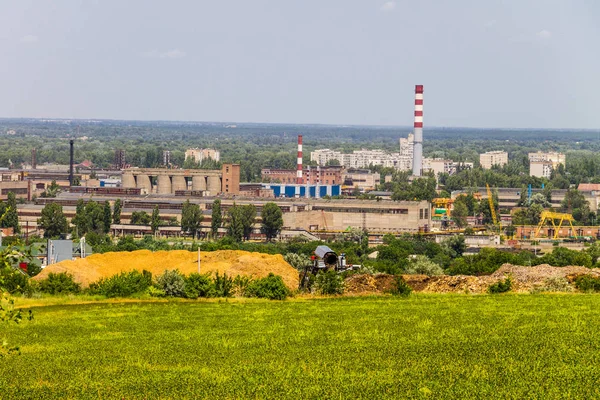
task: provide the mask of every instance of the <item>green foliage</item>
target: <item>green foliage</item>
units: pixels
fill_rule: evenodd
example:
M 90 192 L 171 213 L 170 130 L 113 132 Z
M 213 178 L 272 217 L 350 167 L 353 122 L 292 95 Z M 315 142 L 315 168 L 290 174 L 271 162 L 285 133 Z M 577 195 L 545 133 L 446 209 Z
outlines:
M 303 254 L 293 253 L 288 253 L 284 256 L 284 260 L 290 264 L 293 267 L 303 272 L 306 266 L 309 266 L 313 263 L 309 256 Z
M 110 227 L 112 218 L 112 214 L 110 204 L 108 201 L 105 201 L 103 208 L 103 232 L 106 233 L 110 232 Z
M 427 256 L 423 255 L 417 255 L 409 264 L 406 269 L 406 274 L 422 274 L 430 276 L 440 275 L 444 274 L 442 268 L 437 264 L 431 261 Z
M 283 225 L 283 214 L 279 206 L 272 202 L 264 204 L 261 215 L 262 221 L 262 231 L 266 236 L 267 241 L 271 241 L 272 239 L 276 238 L 280 231 Z
M 184 276 L 177 270 L 166 270 L 163 274 L 158 276 L 156 280 L 155 286 L 159 289 L 163 290 L 166 296 L 173 297 L 185 297 L 186 293 L 185 287 L 186 285 L 186 280 Z
M 30 284 L 28 275 L 12 267 L 4 266 L 0 271 L 0 279 L 2 279 L 2 290 L 7 292 L 12 295 L 16 294 L 20 294 L 31 295 L 32 291 L 32 288 Z
M 130 223 L 133 225 L 149 225 L 151 222 L 151 216 L 149 215 L 144 211 L 133 211 L 131 215 L 131 218 Z
M 102 279 L 97 282 L 90 284 L 88 289 L 88 293 L 93 294 L 99 294 L 108 297 L 126 297 L 131 296 L 137 293 L 144 293 L 152 284 L 152 274 L 148 271 L 144 270 L 141 274 L 137 269 L 132 271 L 119 273 L 108 278 Z
M 158 205 L 156 205 L 153 210 L 151 218 L 151 229 L 153 234 L 156 234 L 161 223 Z
M 435 177 L 431 176 L 416 179 L 411 183 L 408 182 L 408 177 L 404 175 L 394 175 L 394 182 L 395 184 L 393 188 L 392 200 L 401 201 L 399 200 L 414 201 L 426 200 L 430 201 L 437 196 L 436 188 L 437 186 L 437 182 Z
M 198 236 L 201 231 L 201 224 L 203 219 L 203 215 L 200 209 L 199 205 L 190 203 L 190 201 L 186 200 L 182 207 L 182 214 L 181 221 L 182 231 L 190 235 L 194 238 L 198 237 Z
M 18 214 L 16 197 L 13 192 L 9 192 L 7 196 L 8 196 L 6 204 L 0 200 L 0 216 L 3 216 L 0 220 L 0 227 L 5 228 L 12 227 L 15 234 L 17 234 L 20 232 L 20 228 L 18 218 Z
M 235 204 L 227 210 L 228 234 L 234 241 L 240 242 L 242 239 L 249 240 L 256 217 L 256 209 L 253 204 L 239 206 Z
M 247 295 L 251 297 L 264 298 L 272 300 L 283 300 L 292 294 L 291 293 L 282 280 L 281 276 L 277 276 L 270 272 L 267 277 L 254 280 L 250 282 L 245 291 Z
M 113 211 L 112 220 L 113 224 L 120 224 L 121 222 L 122 203 L 121 199 L 116 199 L 113 207 Z
M 44 230 L 44 238 L 55 238 L 66 233 L 68 229 L 67 220 L 63 212 L 62 206 L 56 203 L 50 203 L 45 205 L 41 212 L 41 216 L 37 222 L 39 227 Z
M 201 297 L 215 297 L 216 293 L 215 286 L 209 274 L 203 274 L 193 273 L 185 278 L 185 298 L 195 299 Z
M 51 183 L 41 195 L 42 198 L 55 198 L 61 190 L 59 186 L 54 179 Z
M 233 294 L 233 279 L 225 274 L 221 275 L 217 272 L 214 278 L 214 283 L 215 297 L 231 297 Z
M 576 189 L 570 189 L 566 193 L 559 210 L 561 212 L 572 214 L 574 219 L 579 223 L 583 225 L 587 225 L 591 224 L 592 219 L 595 215 L 590 209 L 589 203 L 581 192 Z
M 394 284 L 390 292 L 393 295 L 406 297 L 410 295 L 411 294 L 413 290 L 407 283 L 404 278 L 400 275 L 396 275 L 394 278 Z
M 344 282 L 342 277 L 337 272 L 333 270 L 318 273 L 314 280 L 313 291 L 318 294 L 327 295 L 339 295 L 343 294 L 344 290 Z
M 40 292 L 54 295 L 69 294 L 75 294 L 80 292 L 81 288 L 79 283 L 75 282 L 72 275 L 65 272 L 60 273 L 49 273 L 48 277 L 38 282 L 38 289 Z
M 507 279 L 502 280 L 490 285 L 488 288 L 488 293 L 492 294 L 496 294 L 503 293 L 510 291 L 512 287 L 512 280 L 510 276 L 509 276 L 505 278 Z
M 583 292 L 600 292 L 600 277 L 588 275 L 579 275 L 575 280 L 575 287 L 579 290 Z
M 157 288 L 153 286 L 149 286 L 146 291 L 147 294 L 151 297 L 162 298 L 166 296 L 166 294 L 164 290 Z
M 221 201 L 220 199 L 215 199 L 212 204 L 211 217 L 211 233 L 213 238 L 217 238 L 218 230 L 222 224 L 222 220 Z
M 467 206 L 464 201 L 457 201 L 466 196 L 459 196 L 457 200 L 454 204 L 453 209 L 451 213 L 451 217 L 453 221 L 458 228 L 464 228 L 467 224 L 467 218 L 469 214 Z

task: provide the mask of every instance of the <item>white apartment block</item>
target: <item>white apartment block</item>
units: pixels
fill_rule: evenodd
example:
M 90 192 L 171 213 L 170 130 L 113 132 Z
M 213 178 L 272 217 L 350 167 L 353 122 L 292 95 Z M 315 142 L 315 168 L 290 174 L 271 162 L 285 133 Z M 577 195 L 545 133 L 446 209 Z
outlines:
M 412 161 L 414 146 L 414 136 L 411 132 L 407 138 L 401 138 L 399 139 L 400 149 L 400 155 L 403 156 L 410 157 Z
M 412 167 L 412 157 L 403 156 L 399 153 L 390 153 L 380 150 L 356 150 L 349 154 L 327 149 L 322 149 L 311 152 L 311 160 L 322 166 L 326 165 L 332 160 L 338 160 L 343 167 L 350 168 L 366 168 L 372 165 L 379 165 L 386 167 L 394 168 L 400 170 L 410 170 Z
M 450 160 L 439 158 L 423 158 L 423 172 L 428 172 L 432 171 L 437 179 L 439 173 L 446 173 L 452 175 L 456 173 L 459 166 L 472 169 L 473 167 L 473 163 L 461 163 Z
M 550 179 L 553 168 L 553 163 L 549 161 L 530 161 L 530 176 Z
M 550 162 L 553 168 L 557 168 L 559 164 L 566 165 L 566 158 L 564 153 L 552 152 L 537 152 L 535 153 L 528 153 L 528 156 L 530 163 L 537 162 Z
M 200 163 L 206 159 L 211 159 L 215 161 L 220 161 L 220 153 L 218 150 L 210 149 L 191 148 L 185 151 L 185 159 L 192 158 L 196 163 Z
M 502 166 L 508 164 L 508 153 L 503 151 L 493 151 L 480 154 L 480 164 L 482 168 L 487 169 L 491 169 L 495 165 Z

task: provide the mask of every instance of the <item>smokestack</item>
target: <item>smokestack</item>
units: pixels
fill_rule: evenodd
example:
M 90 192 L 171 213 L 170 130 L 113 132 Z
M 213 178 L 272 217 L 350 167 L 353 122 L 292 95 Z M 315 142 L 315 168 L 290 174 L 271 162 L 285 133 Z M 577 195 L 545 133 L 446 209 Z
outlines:
M 415 99 L 414 122 L 413 163 L 413 176 L 422 176 L 422 155 L 423 129 L 423 85 L 415 85 Z
M 36 169 L 37 165 L 37 153 L 36 148 L 33 148 L 31 154 L 31 161 L 32 169 Z
M 70 186 L 74 185 L 73 184 L 73 177 L 74 157 L 74 141 L 72 138 L 69 143 L 70 143 L 70 161 L 69 180 Z
M 297 166 L 297 176 L 296 183 L 298 184 L 302 184 L 303 182 L 303 169 L 302 165 L 303 161 L 302 146 L 302 135 L 298 135 L 298 145 Z

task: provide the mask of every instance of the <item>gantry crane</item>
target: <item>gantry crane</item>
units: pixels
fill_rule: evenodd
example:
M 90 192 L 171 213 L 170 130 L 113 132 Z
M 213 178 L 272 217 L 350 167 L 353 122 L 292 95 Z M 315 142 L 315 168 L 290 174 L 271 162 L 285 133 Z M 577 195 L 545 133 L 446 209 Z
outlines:
M 543 211 L 540 216 L 540 221 L 536 229 L 534 237 L 537 238 L 541 230 L 549 220 L 553 227 L 554 232 L 553 239 L 558 239 L 559 234 L 559 230 L 560 230 L 564 221 L 568 221 L 571 228 L 571 232 L 576 232 L 572 224 L 574 220 L 573 216 L 570 214 L 553 212 L 549 211 Z M 555 219 L 559 221 L 558 227 L 555 223 Z

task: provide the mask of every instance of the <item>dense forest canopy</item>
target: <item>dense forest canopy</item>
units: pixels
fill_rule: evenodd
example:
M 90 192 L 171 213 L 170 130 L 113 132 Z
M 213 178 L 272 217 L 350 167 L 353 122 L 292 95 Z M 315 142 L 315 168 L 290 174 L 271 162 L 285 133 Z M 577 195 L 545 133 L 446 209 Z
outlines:
M 183 166 L 185 149 L 192 147 L 212 147 L 221 151 L 221 161 L 240 163 L 242 168 L 242 181 L 260 181 L 260 169 L 266 167 L 294 169 L 296 157 L 296 136 L 301 133 L 304 138 L 304 163 L 310 162 L 310 151 L 320 148 L 329 148 L 346 152 L 363 148 L 398 151 L 398 138 L 407 136 L 411 131 L 409 127 L 309 125 L 191 122 L 145 121 L 0 119 L 0 167 L 8 167 L 11 161 L 16 167 L 31 160 L 31 149 L 36 148 L 38 164 L 49 162 L 68 164 L 68 139 L 75 138 L 75 161 L 91 160 L 97 168 L 108 168 L 113 162 L 115 149 L 125 149 L 127 162 L 133 166 L 156 167 L 162 165 L 162 150 L 170 150 L 173 164 Z M 596 155 L 600 148 L 600 130 L 525 130 L 450 128 L 432 128 L 425 128 L 424 153 L 425 157 L 442 157 L 461 162 L 474 162 L 477 166 L 479 154 L 486 151 L 499 150 L 508 151 L 512 167 L 500 172 L 508 176 L 527 174 L 527 153 L 533 151 L 561 151 L 567 153 L 567 163 L 563 177 L 571 183 L 593 181 L 595 176 L 600 174 L 600 156 Z M 519 187 L 524 179 L 517 179 Z

